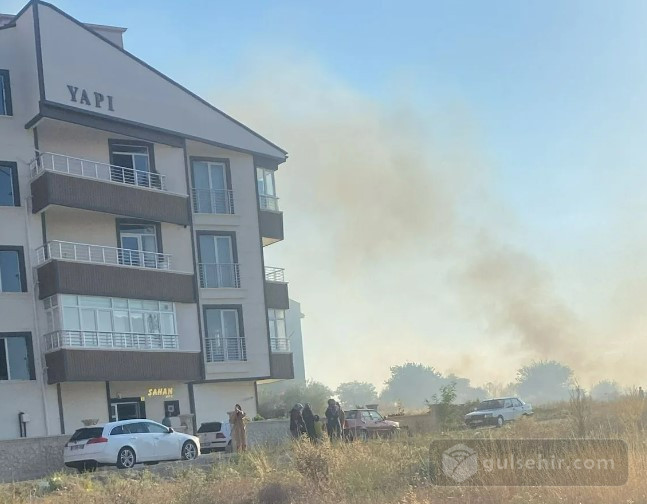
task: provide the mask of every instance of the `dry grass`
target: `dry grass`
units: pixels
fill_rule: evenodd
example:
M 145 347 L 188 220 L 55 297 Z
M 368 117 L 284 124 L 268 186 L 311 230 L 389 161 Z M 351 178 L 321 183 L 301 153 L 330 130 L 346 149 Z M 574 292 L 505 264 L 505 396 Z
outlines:
M 376 440 L 366 443 L 312 445 L 306 441 L 280 447 L 253 450 L 213 466 L 210 470 L 184 469 L 169 478 L 163 479 L 148 472 L 105 472 L 82 476 L 64 474 L 53 476 L 46 481 L 0 486 L 0 501 L 15 504 L 35 503 L 40 504 L 135 504 L 201 504 L 224 503 L 242 504 L 335 503 L 373 504 L 466 503 L 480 504 L 511 503 L 647 503 L 647 436 L 643 430 L 644 402 L 630 397 L 611 403 L 592 403 L 584 419 L 573 422 L 569 415 L 545 420 L 529 418 L 499 429 L 463 430 L 450 433 L 452 438 L 572 438 L 585 422 L 588 438 L 623 438 L 629 446 L 630 470 L 628 485 L 619 487 L 439 487 L 429 484 L 427 453 L 432 436 L 406 437 L 393 440 Z M 568 404 L 556 408 L 569 413 Z

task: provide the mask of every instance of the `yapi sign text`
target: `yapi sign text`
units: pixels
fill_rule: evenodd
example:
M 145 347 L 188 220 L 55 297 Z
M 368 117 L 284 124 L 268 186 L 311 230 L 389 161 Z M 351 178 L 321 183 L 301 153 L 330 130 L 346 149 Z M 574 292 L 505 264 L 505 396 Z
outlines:
M 95 91 L 90 92 L 84 89 L 71 85 L 66 85 L 70 94 L 70 102 L 79 103 L 101 109 L 105 108 L 110 111 L 114 111 L 114 98 L 110 95 L 105 95 L 99 92 Z

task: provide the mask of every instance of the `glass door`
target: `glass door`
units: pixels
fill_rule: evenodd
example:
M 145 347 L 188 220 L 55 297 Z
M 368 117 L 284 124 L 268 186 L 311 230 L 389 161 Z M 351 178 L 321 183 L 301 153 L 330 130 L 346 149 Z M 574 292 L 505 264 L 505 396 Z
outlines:
M 141 266 L 155 268 L 158 266 L 158 259 L 157 235 L 155 226 L 151 225 L 127 225 L 120 225 L 119 231 L 121 251 L 120 256 L 120 263 L 131 266 Z
M 193 169 L 195 196 L 194 204 L 196 213 L 233 213 L 230 204 L 227 180 L 226 167 L 224 163 L 201 161 L 195 161 L 193 164 Z
M 199 240 L 201 268 L 201 287 L 206 288 L 238 287 L 238 278 L 236 265 L 234 263 L 232 243 L 232 238 L 229 236 L 207 235 L 200 235 Z

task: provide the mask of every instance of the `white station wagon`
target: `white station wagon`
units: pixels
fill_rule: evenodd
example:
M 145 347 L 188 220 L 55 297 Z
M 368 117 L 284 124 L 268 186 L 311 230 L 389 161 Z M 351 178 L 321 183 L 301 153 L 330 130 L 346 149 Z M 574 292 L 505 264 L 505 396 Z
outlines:
M 513 421 L 533 414 L 531 405 L 516 397 L 504 397 L 500 398 L 490 399 L 482 402 L 471 412 L 464 416 L 464 420 L 469 427 L 475 428 L 479 426 L 490 425 L 494 425 L 500 428 L 506 422 Z
M 153 464 L 161 461 L 182 460 L 192 460 L 200 455 L 200 442 L 197 437 L 177 432 L 159 423 L 143 419 L 112 422 L 101 426 L 85 427 L 77 430 L 65 445 L 64 452 L 64 462 L 66 466 L 76 468 L 79 472 L 92 471 L 101 466 L 112 465 L 121 468 L 132 468 L 136 463 Z

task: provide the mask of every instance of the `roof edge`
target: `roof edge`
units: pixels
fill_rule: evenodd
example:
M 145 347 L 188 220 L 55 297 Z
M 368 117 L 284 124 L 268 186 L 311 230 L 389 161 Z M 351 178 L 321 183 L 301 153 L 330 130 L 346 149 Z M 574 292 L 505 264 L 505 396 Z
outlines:
M 16 16 L 14 20 L 26 10 L 31 4 L 40 4 L 52 9 L 90 33 L 131 58 L 175 86 L 182 90 L 201 103 L 247 131 L 268 145 L 278 150 L 287 158 L 287 151 L 270 141 L 247 126 L 219 109 L 207 101 L 150 65 L 141 59 L 104 37 L 73 17 L 51 3 L 41 0 L 31 0 Z

